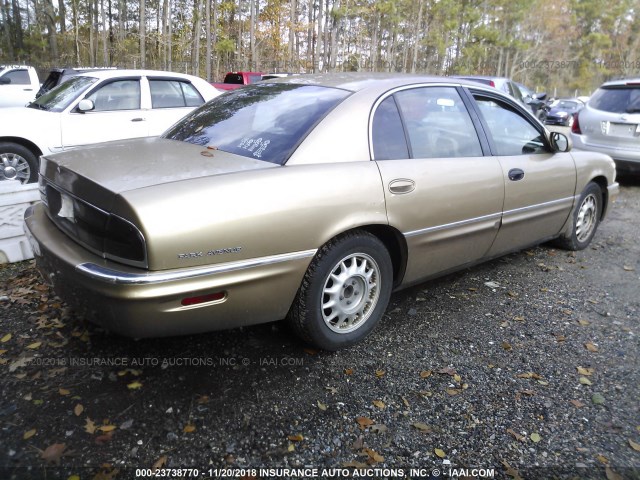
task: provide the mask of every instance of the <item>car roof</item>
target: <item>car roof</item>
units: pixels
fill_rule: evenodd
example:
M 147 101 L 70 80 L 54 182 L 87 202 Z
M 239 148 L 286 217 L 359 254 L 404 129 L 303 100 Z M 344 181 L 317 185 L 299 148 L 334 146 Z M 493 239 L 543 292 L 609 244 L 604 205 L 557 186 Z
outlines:
M 265 80 L 259 83 L 280 83 L 314 85 L 339 88 L 356 92 L 372 88 L 388 89 L 403 85 L 431 83 L 436 84 L 464 85 L 477 88 L 479 84 L 475 82 L 453 77 L 432 76 L 416 74 L 382 73 L 360 72 L 345 72 L 341 73 L 307 74 Z
M 602 86 L 602 87 L 613 86 L 623 86 L 625 85 L 640 86 L 640 78 L 632 78 L 628 79 L 622 79 L 605 82 Z
M 83 77 L 92 77 L 100 79 L 104 79 L 128 76 L 169 76 L 188 79 L 200 78 L 191 75 L 173 72 L 153 70 L 131 69 L 114 69 L 110 70 L 101 70 L 83 73 L 76 76 Z

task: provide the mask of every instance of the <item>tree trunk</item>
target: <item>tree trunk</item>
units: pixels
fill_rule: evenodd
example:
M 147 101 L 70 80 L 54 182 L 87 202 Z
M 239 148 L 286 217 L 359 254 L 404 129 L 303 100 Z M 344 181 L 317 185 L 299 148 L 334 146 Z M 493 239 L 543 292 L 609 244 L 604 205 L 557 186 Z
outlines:
M 418 54 L 420 43 L 420 36 L 422 20 L 423 10 L 423 0 L 419 0 L 419 5 L 418 18 L 415 26 L 414 35 L 414 44 L 413 55 L 410 72 L 415 74 L 417 67 Z
M 290 0 L 289 4 L 290 6 L 289 39 L 287 49 L 287 55 L 288 67 L 289 71 L 298 70 L 293 68 L 293 62 L 294 58 L 293 56 L 295 40 L 296 39 L 297 11 L 296 0 Z
M 3 34 L 7 48 L 7 51 L 9 58 L 14 58 L 14 54 L 12 38 L 12 29 L 10 23 L 9 5 L 8 0 L 2 0 L 2 16 Z
M 333 7 L 334 11 L 332 16 L 333 20 L 331 32 L 331 40 L 329 56 L 330 58 L 330 69 L 333 73 L 336 69 L 338 52 L 338 41 L 339 29 L 341 21 L 341 18 L 336 11 L 340 9 L 340 0 L 335 0 Z
M 140 68 L 146 68 L 146 18 L 145 13 L 146 7 L 145 0 L 140 0 L 140 23 L 139 27 L 140 33 Z
M 211 38 L 211 0 L 205 0 L 205 19 L 206 53 L 205 77 L 208 82 L 212 82 L 211 62 L 212 60 L 211 55 L 212 51 Z
M 58 11 L 60 27 L 60 32 L 63 36 L 66 32 L 66 8 L 64 0 L 58 0 Z
M 249 66 L 250 70 L 255 70 L 255 26 L 256 19 L 255 10 L 255 0 L 249 0 L 250 16 L 250 57 Z
M 200 60 L 199 58 L 200 52 L 200 41 L 201 19 L 202 0 L 195 0 L 194 5 L 193 24 L 192 39 L 191 60 L 192 74 L 198 77 L 199 73 Z
M 320 72 L 322 67 L 321 66 L 322 42 L 323 34 L 322 24 L 323 20 L 323 0 L 318 0 L 318 5 L 317 26 L 316 49 L 315 59 L 314 64 L 314 72 Z
M 103 48 L 102 52 L 103 56 L 103 66 L 105 67 L 109 66 L 110 63 L 108 51 L 107 28 L 106 15 L 104 0 L 101 0 L 100 3 L 101 12 L 102 30 L 101 32 Z

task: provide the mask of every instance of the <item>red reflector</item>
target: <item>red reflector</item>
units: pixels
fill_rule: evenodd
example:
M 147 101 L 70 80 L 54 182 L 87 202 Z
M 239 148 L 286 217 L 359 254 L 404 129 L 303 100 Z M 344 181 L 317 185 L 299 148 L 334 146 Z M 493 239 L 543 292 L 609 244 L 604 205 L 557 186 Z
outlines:
M 495 88 L 496 87 L 495 82 L 491 80 L 489 83 L 490 86 Z
M 199 296 L 186 298 L 182 299 L 181 304 L 184 306 L 188 306 L 220 300 L 224 299 L 227 293 L 224 292 L 219 292 L 215 293 L 209 294 Z

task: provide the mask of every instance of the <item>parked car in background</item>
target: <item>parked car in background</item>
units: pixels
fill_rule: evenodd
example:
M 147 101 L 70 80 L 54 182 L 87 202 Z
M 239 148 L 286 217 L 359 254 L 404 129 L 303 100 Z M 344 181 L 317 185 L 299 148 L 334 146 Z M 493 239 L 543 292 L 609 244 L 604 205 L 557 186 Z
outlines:
M 84 73 L 106 70 L 115 70 L 115 68 L 106 68 L 83 67 L 79 68 L 55 68 L 51 69 L 47 77 L 40 87 L 35 97 L 38 98 L 45 93 L 72 77 Z
M 266 80 L 278 78 L 283 78 L 291 76 L 300 75 L 297 73 L 271 73 L 267 74 L 263 74 L 262 76 L 262 80 Z
M 569 153 L 570 143 L 562 133 L 550 132 L 512 98 L 486 85 L 449 78 L 391 74 L 308 75 L 269 80 L 220 96 L 183 118 L 160 137 L 113 142 L 42 157 L 41 184 L 42 201 L 26 213 L 26 223 L 39 269 L 79 314 L 113 331 L 134 337 L 179 335 L 285 319 L 301 338 L 323 349 L 334 350 L 360 342 L 383 316 L 393 290 L 551 239 L 572 251 L 586 248 L 618 192 L 613 161 L 608 156 L 591 152 Z
M 264 74 L 261 72 L 227 72 L 222 83 L 211 83 L 216 88 L 224 91 L 233 90 L 242 87 L 242 86 L 252 84 L 261 81 Z
M 574 122 L 574 114 L 578 112 L 584 107 L 584 103 L 577 99 L 560 99 L 555 101 L 550 105 L 546 116 L 545 123 L 551 125 L 558 125 L 571 127 Z
M 161 71 L 139 70 L 104 70 L 90 73 L 79 74 L 33 101 L 26 107 L 17 107 L 0 110 L 0 180 L 15 180 L 25 184 L 38 181 L 38 156 L 103 141 L 158 135 L 193 109 L 221 93 L 204 80 L 190 75 Z
M 536 93 L 534 92 L 524 85 L 516 82 L 516 85 L 519 89 L 523 98 L 523 100 L 530 108 L 532 112 L 540 121 L 544 123 L 547 115 L 547 92 Z
M 518 86 L 511 79 L 504 77 L 480 76 L 467 75 L 465 76 L 455 76 L 454 78 L 464 79 L 488 85 L 501 91 L 513 97 L 522 105 L 533 111 L 530 106 L 526 102 Z
M 30 66 L 18 65 L 16 66 L 0 66 L 0 108 L 18 106 L 24 106 L 35 98 L 36 93 L 40 87 L 38 75 L 35 69 Z
M 571 133 L 574 146 L 578 149 L 600 152 L 610 155 L 616 163 L 618 170 L 636 174 L 640 173 L 640 78 L 635 79 L 611 81 L 605 83 L 593 94 L 584 108 L 576 114 Z

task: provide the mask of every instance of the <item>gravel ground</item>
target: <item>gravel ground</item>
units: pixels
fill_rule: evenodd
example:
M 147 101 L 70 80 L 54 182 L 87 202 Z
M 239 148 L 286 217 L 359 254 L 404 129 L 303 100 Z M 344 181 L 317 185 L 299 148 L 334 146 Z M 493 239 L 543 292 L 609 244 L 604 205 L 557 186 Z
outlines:
M 587 250 L 573 254 L 543 245 L 394 294 L 385 319 L 364 343 L 342 352 L 328 353 L 307 349 L 280 323 L 181 338 L 134 341 L 108 334 L 74 316 L 39 279 L 31 261 L 1 267 L 0 316 L 0 428 L 0 479 L 47 478 L 135 479 L 135 468 L 199 468 L 200 478 L 221 478 L 225 472 L 237 478 L 312 478 L 315 472 L 261 472 L 259 468 L 318 469 L 316 477 L 328 476 L 322 469 L 368 469 L 369 478 L 403 476 L 438 478 L 430 472 L 437 468 L 444 476 L 467 477 L 495 472 L 495 478 L 627 478 L 640 479 L 640 377 L 639 373 L 640 261 L 640 186 L 636 180 L 624 184 L 619 200 Z

